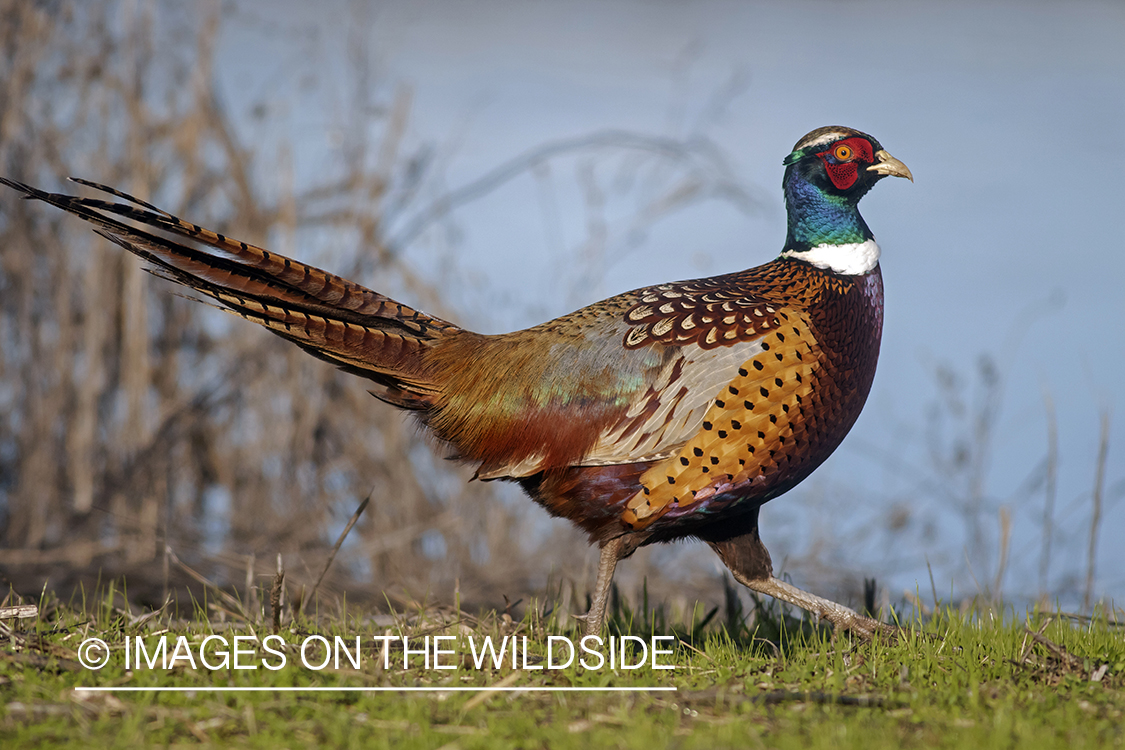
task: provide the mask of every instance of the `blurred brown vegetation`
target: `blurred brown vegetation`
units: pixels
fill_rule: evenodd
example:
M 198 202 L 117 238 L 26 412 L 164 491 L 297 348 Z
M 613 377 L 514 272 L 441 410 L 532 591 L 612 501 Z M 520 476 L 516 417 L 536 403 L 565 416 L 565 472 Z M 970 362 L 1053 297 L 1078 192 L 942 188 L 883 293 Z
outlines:
M 238 579 L 256 557 L 260 576 L 273 570 L 275 552 L 285 555 L 296 580 L 320 564 L 355 505 L 370 492 L 374 499 L 341 559 L 341 581 L 360 569 L 372 586 L 424 591 L 454 583 L 484 599 L 484 586 L 523 591 L 527 570 L 504 558 L 521 513 L 509 510 L 489 489 L 433 459 L 411 424 L 370 397 L 360 383 L 251 326 L 229 325 L 205 307 L 169 293 L 169 286 L 151 281 L 139 264 L 70 218 L 5 194 L 0 219 L 0 563 L 9 579 L 23 583 L 50 574 L 52 585 L 127 572 L 135 590 L 163 587 L 165 546 L 218 581 Z M 383 169 L 367 170 L 362 158 L 345 178 L 298 196 L 281 188 L 282 199 L 268 205 L 253 184 L 255 151 L 237 140 L 229 115 L 212 89 L 212 57 L 219 21 L 217 10 L 159 21 L 172 27 L 157 31 L 149 4 L 0 2 L 0 173 L 57 190 L 66 174 L 91 175 L 228 234 L 259 242 L 291 238 L 299 221 L 354 238 L 364 257 L 352 259 L 365 284 L 393 278 L 394 289 L 431 308 L 441 308 L 436 290 L 413 277 L 384 245 L 379 211 L 390 202 L 409 200 L 411 160 L 396 152 L 409 111 L 409 96 L 399 96 L 383 115 L 381 141 L 364 145 L 381 151 Z M 422 541 L 436 531 L 443 543 L 438 555 Z M 361 197 L 367 211 L 348 210 L 349 197 Z
M 441 460 L 402 415 L 370 398 L 360 381 L 331 368 L 271 335 L 171 293 L 169 285 L 149 279 L 139 264 L 68 215 L 5 194 L 0 206 L 0 572 L 23 594 L 35 593 L 47 582 L 64 596 L 77 585 L 125 575 L 131 599 L 158 605 L 166 591 L 192 583 L 186 565 L 221 585 L 270 585 L 278 553 L 285 558 L 290 586 L 314 582 L 340 530 L 363 497 L 373 497 L 321 590 L 381 601 L 431 597 L 492 605 L 542 590 L 549 577 L 562 604 L 581 612 L 595 561 L 582 536 L 561 521 L 552 526 L 549 551 L 528 548 L 544 515 L 506 489 L 467 480 L 470 473 Z M 0 174 L 52 190 L 67 189 L 63 177 L 73 174 L 113 185 L 218 231 L 317 262 L 295 244 L 298 229 L 328 232 L 336 246 L 329 269 L 447 317 L 439 289 L 417 277 L 387 237 L 385 216 L 420 203 L 419 185 L 429 167 L 424 155 L 403 153 L 403 137 L 410 115 L 410 91 L 394 90 L 350 143 L 345 175 L 298 192 L 283 157 L 273 169 L 275 200 L 267 200 L 253 177 L 265 155 L 239 140 L 231 115 L 215 95 L 212 66 L 221 16 L 218 5 L 155 5 L 108 2 L 42 3 L 0 0 Z M 408 233 L 505 179 L 516 169 L 534 170 L 562 150 L 629 140 L 628 134 L 607 134 L 573 142 L 550 144 L 417 211 Z M 647 221 L 699 196 L 702 182 L 692 173 L 646 207 Z M 625 579 L 665 594 L 644 551 Z M 679 580 L 681 604 L 705 597 Z M 674 162 L 676 148 L 658 142 L 648 149 Z M 723 596 L 718 577 L 709 577 L 714 598 Z

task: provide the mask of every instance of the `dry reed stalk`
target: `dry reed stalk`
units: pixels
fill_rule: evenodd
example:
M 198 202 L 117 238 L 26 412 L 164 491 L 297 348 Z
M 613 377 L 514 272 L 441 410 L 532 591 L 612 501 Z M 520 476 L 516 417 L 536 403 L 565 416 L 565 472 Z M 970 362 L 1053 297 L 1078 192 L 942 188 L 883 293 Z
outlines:
M 1010 509 L 1005 505 L 999 508 L 999 550 L 996 576 L 993 584 L 992 595 L 993 600 L 998 603 L 1002 601 L 1003 580 L 1007 567 L 1009 555 L 1012 529 L 1012 521 Z
M 1043 519 L 1043 538 L 1039 572 L 1039 591 L 1041 596 L 1046 593 L 1049 573 L 1054 522 L 1054 509 L 1057 497 L 1058 451 L 1058 430 L 1056 409 L 1050 394 L 1045 392 L 1044 399 L 1047 418 L 1047 460 L 1045 482 L 1045 501 Z
M 1091 612 L 1094 592 L 1096 560 L 1099 531 L 1102 513 L 1102 508 L 1110 429 L 1110 418 L 1108 410 L 1104 410 L 1101 415 L 1101 426 L 1094 486 L 1092 496 L 1092 513 L 1088 546 L 1087 567 L 1084 598 L 1084 611 Z

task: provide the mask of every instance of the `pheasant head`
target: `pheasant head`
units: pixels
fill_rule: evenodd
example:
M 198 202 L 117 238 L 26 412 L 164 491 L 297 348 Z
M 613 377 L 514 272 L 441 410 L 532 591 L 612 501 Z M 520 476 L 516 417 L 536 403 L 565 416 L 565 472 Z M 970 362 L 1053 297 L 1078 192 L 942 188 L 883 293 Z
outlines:
M 788 232 L 782 256 L 804 260 L 822 268 L 849 275 L 867 273 L 878 261 L 879 251 L 871 232 L 858 210 L 858 202 L 878 181 L 887 176 L 914 178 L 905 164 L 891 156 L 872 136 L 847 127 L 829 126 L 812 131 L 801 139 L 784 161 L 786 168 L 783 183 L 788 219 Z

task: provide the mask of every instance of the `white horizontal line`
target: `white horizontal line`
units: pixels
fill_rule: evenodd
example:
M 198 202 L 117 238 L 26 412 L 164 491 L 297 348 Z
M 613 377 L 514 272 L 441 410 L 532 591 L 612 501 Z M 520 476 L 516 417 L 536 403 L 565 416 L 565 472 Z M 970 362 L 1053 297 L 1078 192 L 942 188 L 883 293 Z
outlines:
M 490 687 L 469 687 L 465 686 L 449 687 L 397 687 L 389 686 L 367 687 L 298 687 L 290 686 L 268 687 L 263 686 L 235 687 L 148 687 L 131 686 L 111 687 L 92 687 L 76 686 L 73 690 L 84 692 L 431 692 L 435 693 L 450 692 L 676 692 L 677 687 L 524 687 L 512 686 Z

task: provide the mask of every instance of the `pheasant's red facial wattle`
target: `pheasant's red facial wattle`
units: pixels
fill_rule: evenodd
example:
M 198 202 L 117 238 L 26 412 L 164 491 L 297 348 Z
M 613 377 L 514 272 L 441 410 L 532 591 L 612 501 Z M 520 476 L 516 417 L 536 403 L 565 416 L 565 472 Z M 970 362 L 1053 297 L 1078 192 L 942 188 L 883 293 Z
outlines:
M 824 164 L 828 175 L 833 184 L 837 189 L 846 190 L 852 187 L 858 178 L 859 171 L 858 166 L 859 161 L 868 164 L 875 162 L 870 142 L 864 138 L 852 137 L 835 143 L 827 150 L 818 154 Z

